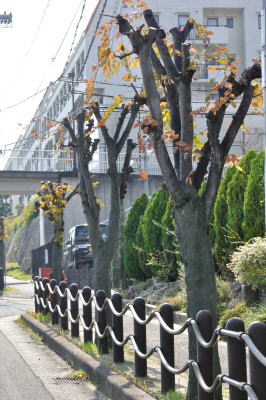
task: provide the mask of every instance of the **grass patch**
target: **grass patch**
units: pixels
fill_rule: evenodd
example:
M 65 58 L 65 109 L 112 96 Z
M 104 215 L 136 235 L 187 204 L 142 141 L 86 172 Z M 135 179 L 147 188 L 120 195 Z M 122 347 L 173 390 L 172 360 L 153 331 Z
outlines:
M 0 292 L 0 293 L 7 292 L 18 292 L 18 290 L 14 288 L 7 286 L 1 291 Z
M 72 374 L 68 375 L 67 378 L 72 379 L 78 379 L 76 380 L 83 379 L 87 379 L 88 377 L 87 373 L 84 370 L 80 369 L 79 370 L 75 370 Z
M 166 394 L 159 397 L 159 400 L 184 400 L 185 398 L 183 393 L 177 392 L 170 392 L 166 393 Z
M 39 321 L 43 323 L 50 323 L 51 321 L 51 317 L 50 313 L 48 314 L 43 314 L 39 312 L 37 313 L 33 312 L 35 311 L 30 310 L 26 310 L 26 313 L 29 314 L 35 318 Z
M 32 276 L 31 275 L 26 273 L 21 270 L 20 269 L 17 263 L 7 263 L 6 268 L 6 274 L 7 276 L 12 277 L 19 280 L 31 280 L 32 278 Z
M 43 338 L 39 335 L 32 329 L 30 328 L 22 318 L 23 317 L 19 316 L 16 321 L 22 328 L 23 329 L 28 333 L 32 340 L 39 342 L 42 342 L 43 340 Z
M 95 344 L 91 342 L 87 342 L 85 343 L 80 343 L 79 346 L 84 352 L 96 357 L 99 357 L 100 355 L 97 348 L 96 344 Z

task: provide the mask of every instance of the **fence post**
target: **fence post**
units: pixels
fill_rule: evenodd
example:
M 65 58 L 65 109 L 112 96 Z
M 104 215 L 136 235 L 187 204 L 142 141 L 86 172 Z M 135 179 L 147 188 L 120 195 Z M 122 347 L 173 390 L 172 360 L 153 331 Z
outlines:
M 228 360 L 228 373 L 229 377 L 238 381 L 243 382 L 247 382 L 247 377 L 246 354 L 245 343 L 238 339 L 229 337 L 227 338 Z M 226 329 L 239 332 L 244 332 L 245 330 L 244 322 L 239 318 L 234 317 L 229 320 L 226 325 Z M 230 395 L 230 400 L 247 400 L 247 393 L 236 388 L 230 385 L 229 387 Z
M 38 285 L 38 281 L 39 277 L 37 276 L 35 276 L 34 279 L 34 296 L 35 294 L 34 299 L 35 309 L 35 313 L 38 313 L 39 311 L 39 307 L 38 302 L 36 298 L 37 295 L 38 297 L 38 290 L 36 286 L 37 283 Z
M 197 361 L 199 365 L 202 376 L 205 382 L 209 386 L 211 386 L 213 382 L 213 348 L 206 349 L 200 345 L 197 340 Z M 207 310 L 202 310 L 197 313 L 196 319 L 200 332 L 206 342 L 210 341 L 213 333 L 212 317 L 211 313 Z M 214 400 L 214 393 L 208 393 L 203 390 L 198 383 L 198 400 Z
M 67 309 L 67 300 L 66 289 L 67 285 L 65 281 L 61 281 L 59 285 L 59 288 L 64 295 L 62 298 L 60 295 L 60 306 L 61 312 L 63 315 Z M 68 317 L 67 313 L 64 317 L 60 317 L 60 325 L 61 329 L 66 330 L 68 330 Z
M 250 383 L 254 390 L 259 400 L 262 399 L 266 399 L 266 367 L 262 365 L 258 359 L 249 351 L 250 376 Z M 266 324 L 259 322 L 255 322 L 250 325 L 248 329 L 248 333 L 251 339 L 254 343 L 257 348 L 262 354 L 266 358 Z
M 103 333 L 107 325 L 107 321 L 106 308 L 105 310 L 96 312 L 98 326 L 101 334 Z M 108 352 L 108 337 L 106 336 L 103 338 L 98 337 L 96 342 L 98 347 L 98 350 L 100 354 L 107 354 Z M 96 294 L 96 300 L 99 306 L 102 307 L 106 298 L 106 295 L 104 290 L 98 290 Z
M 44 279 L 40 277 L 38 280 L 39 287 L 38 291 L 38 295 L 40 302 L 39 306 L 38 308 L 40 313 L 44 312 L 43 311 L 43 307 L 41 302 L 41 298 L 43 298 L 43 291 L 41 287 L 41 284 L 43 280 Z
M 51 321 L 52 325 L 58 324 L 58 311 L 56 307 L 57 303 L 58 303 L 58 299 L 57 290 L 55 290 L 56 284 L 57 286 L 57 282 L 55 279 L 51 279 L 50 284 L 51 288 L 54 292 L 51 296 L 51 307 L 56 310 L 55 311 L 51 313 Z
M 140 351 L 146 354 L 146 325 L 139 324 L 134 318 L 134 337 Z M 147 376 L 147 359 L 143 359 L 138 356 L 135 351 L 135 377 L 143 377 Z M 133 305 L 135 310 L 140 319 L 145 319 L 146 313 L 145 306 L 145 302 L 143 298 L 139 297 L 134 299 Z
M 167 362 L 170 366 L 174 367 L 174 336 L 164 330 L 164 329 L 160 324 L 160 346 L 163 354 Z M 164 393 L 175 390 L 175 375 L 168 371 L 161 362 L 161 392 Z M 160 312 L 161 316 L 167 325 L 173 330 L 173 307 L 169 304 L 166 303 L 160 306 Z
M 44 287 L 43 296 L 44 303 L 46 307 L 43 307 L 43 313 L 44 315 L 48 314 L 49 310 L 48 306 L 47 305 L 47 301 L 49 294 L 49 292 L 47 284 L 49 283 L 49 279 L 48 278 L 44 278 L 42 282 L 43 282 Z
M 112 314 L 112 325 L 114 333 L 117 339 L 122 342 L 124 337 L 123 332 L 123 316 L 119 317 Z M 114 343 L 113 344 L 113 362 L 123 362 L 124 360 L 124 346 L 119 346 Z M 122 296 L 118 293 L 114 293 L 111 298 L 113 305 L 117 312 L 121 312 L 123 308 L 122 300 Z
M 86 325 L 88 326 L 91 324 L 92 320 L 92 303 L 90 302 L 91 303 L 87 305 L 83 305 L 83 318 Z M 90 300 L 91 296 L 91 288 L 87 286 L 85 286 L 82 290 L 82 294 L 83 298 L 86 303 Z M 84 329 L 84 343 L 88 342 L 88 341 L 92 342 L 92 330 L 87 331 L 87 330 Z
M 72 283 L 69 288 L 72 296 L 75 298 L 75 301 L 70 301 L 70 306 L 71 314 L 73 319 L 77 319 L 77 318 L 79 314 L 79 303 L 78 290 L 78 286 L 76 283 Z M 72 322 L 71 320 L 71 336 L 74 337 L 79 337 L 79 321 L 75 322 Z

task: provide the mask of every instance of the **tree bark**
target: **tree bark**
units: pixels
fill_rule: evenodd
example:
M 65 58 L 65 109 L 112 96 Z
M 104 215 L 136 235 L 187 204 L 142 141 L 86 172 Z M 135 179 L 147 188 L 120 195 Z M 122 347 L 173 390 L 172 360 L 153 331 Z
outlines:
M 215 328 L 216 322 L 216 287 L 213 256 L 210 241 L 208 237 L 205 221 L 204 202 L 199 198 L 194 198 L 178 209 L 176 207 L 174 213 L 176 225 L 176 232 L 182 256 L 185 266 L 185 277 L 187 297 L 187 313 L 188 317 L 195 318 L 198 310 L 208 310 L 212 313 L 214 324 L 213 329 Z M 187 400 L 197 400 L 197 381 L 193 372 L 190 368 L 189 377 L 189 383 L 187 395 Z M 194 333 L 190 330 L 189 333 L 189 359 L 196 360 L 196 342 Z M 216 356 L 216 364 L 219 362 Z M 216 399 L 220 398 L 218 393 Z

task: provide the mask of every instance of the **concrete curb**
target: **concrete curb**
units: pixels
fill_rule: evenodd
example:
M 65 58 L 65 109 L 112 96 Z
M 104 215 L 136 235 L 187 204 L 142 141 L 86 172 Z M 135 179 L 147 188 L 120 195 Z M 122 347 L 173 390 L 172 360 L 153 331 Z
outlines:
M 43 338 L 43 342 L 50 348 L 57 353 L 60 357 L 69 362 L 77 369 L 82 369 L 87 373 L 92 383 L 93 383 L 109 397 L 113 400 L 154 400 L 154 398 L 136 386 L 125 378 L 109 368 L 80 349 L 64 337 L 56 332 L 48 326 L 41 323 L 32 316 L 28 314 L 21 315 L 23 321 L 33 330 L 39 334 Z

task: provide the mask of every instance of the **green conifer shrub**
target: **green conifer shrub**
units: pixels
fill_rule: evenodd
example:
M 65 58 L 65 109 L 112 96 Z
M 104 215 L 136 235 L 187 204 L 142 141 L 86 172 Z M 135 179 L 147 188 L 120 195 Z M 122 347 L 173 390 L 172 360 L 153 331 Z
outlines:
M 227 197 L 227 191 L 229 182 L 230 182 L 237 170 L 233 164 L 232 166 L 228 167 L 223 178 L 218 191 L 214 207 L 214 221 L 213 225 L 215 233 L 214 250 L 215 257 L 220 270 L 225 266 L 228 260 L 228 254 L 229 244 L 227 236 L 227 218 L 228 214 Z
M 136 236 L 141 216 L 144 214 L 146 208 L 149 201 L 147 196 L 144 192 L 141 196 L 136 199 L 127 217 L 125 226 L 124 227 L 124 265 L 126 273 L 129 278 L 133 278 L 139 280 L 145 279 L 145 275 L 139 264 L 139 253 L 136 247 Z
M 249 151 L 242 157 L 237 169 L 228 185 L 226 196 L 228 211 L 227 223 L 228 227 L 228 237 L 231 242 L 230 246 L 233 251 L 236 248 L 239 242 L 243 241 L 244 237 L 242 229 L 243 220 L 244 216 L 244 195 L 248 180 L 250 172 L 251 166 L 251 162 L 257 155 L 256 151 L 253 150 Z
M 264 212 L 264 153 L 262 150 L 251 162 L 251 169 L 246 188 L 244 196 L 244 215 L 242 227 L 243 232 L 244 240 L 247 241 L 252 238 L 258 236 L 264 236 L 265 231 Z

